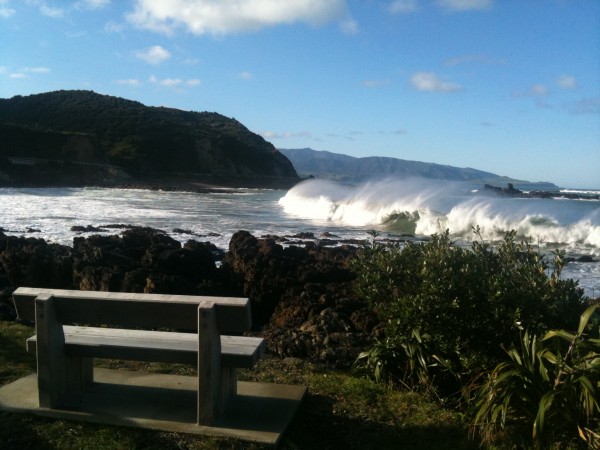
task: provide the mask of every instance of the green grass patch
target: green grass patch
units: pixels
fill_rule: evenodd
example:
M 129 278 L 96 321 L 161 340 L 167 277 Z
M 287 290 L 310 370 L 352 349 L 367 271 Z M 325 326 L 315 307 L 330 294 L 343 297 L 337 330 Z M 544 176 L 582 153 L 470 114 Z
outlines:
M 343 449 L 475 449 L 479 446 L 468 438 L 467 428 L 459 414 L 441 408 L 435 403 L 416 393 L 394 391 L 348 372 L 327 370 L 297 359 L 265 359 L 253 370 L 241 371 L 240 376 L 243 380 L 307 385 L 308 392 L 280 447 L 284 450 Z M 210 450 L 265 449 L 269 447 L 228 439 L 202 437 L 129 428 L 47 419 L 24 414 L 14 414 L 2 412 L 0 416 L 0 449 L 17 449 L 31 448 L 40 449 L 187 449 Z M 25 352 L 25 339 L 34 333 L 32 328 L 10 322 L 0 322 L 0 383 L 5 384 L 35 371 L 35 357 Z M 103 360 L 97 363 L 106 367 L 193 375 L 195 369 L 184 366 Z

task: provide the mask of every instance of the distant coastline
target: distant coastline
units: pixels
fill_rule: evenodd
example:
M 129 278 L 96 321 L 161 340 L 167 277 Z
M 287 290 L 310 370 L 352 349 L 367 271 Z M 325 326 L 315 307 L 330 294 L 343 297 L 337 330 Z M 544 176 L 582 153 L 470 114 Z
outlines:
M 523 191 L 515 188 L 512 183 L 508 183 L 506 187 L 498 187 L 487 184 L 484 185 L 483 193 L 505 196 L 509 197 L 526 198 L 568 199 L 577 200 L 600 200 L 600 194 L 589 192 L 575 192 L 574 190 L 564 191 L 547 191 L 541 190 Z

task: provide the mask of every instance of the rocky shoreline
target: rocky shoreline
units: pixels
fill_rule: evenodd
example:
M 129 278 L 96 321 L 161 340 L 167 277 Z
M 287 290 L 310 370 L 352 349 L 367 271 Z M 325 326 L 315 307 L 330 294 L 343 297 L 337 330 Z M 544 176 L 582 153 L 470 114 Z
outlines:
M 243 296 L 251 298 L 254 324 L 252 333 L 266 338 L 269 352 L 277 356 L 303 358 L 332 367 L 348 367 L 379 333 L 380 328 L 376 314 L 355 295 L 352 285 L 356 276 L 349 264 L 359 248 L 355 243 L 343 243 L 334 236 L 255 237 L 246 231 L 238 231 L 231 239 L 227 252 L 210 243 L 190 240 L 182 244 L 159 230 L 129 226 L 119 235 L 94 235 L 74 238 L 72 247 L 50 243 L 38 238 L 10 236 L 0 232 L 0 320 L 15 320 L 10 294 L 19 286 L 111 291 L 206 295 Z
M 73 230 L 85 234 L 73 238 L 73 247 L 48 242 L 41 238 L 6 235 L 0 228 L 0 320 L 16 320 L 11 298 L 13 291 L 20 286 L 71 289 L 192 295 L 241 296 L 251 298 L 253 315 L 253 334 L 266 338 L 269 353 L 277 356 L 302 358 L 330 367 L 350 367 L 360 353 L 370 346 L 375 339 L 382 336 L 382 327 L 375 312 L 356 295 L 353 283 L 357 275 L 350 264 L 365 241 L 344 240 L 330 234 L 301 233 L 291 236 L 263 236 L 258 238 L 246 231 L 238 231 L 232 236 L 227 251 L 207 241 L 194 240 L 196 236 L 182 244 L 161 230 L 120 224 L 99 227 L 80 226 Z

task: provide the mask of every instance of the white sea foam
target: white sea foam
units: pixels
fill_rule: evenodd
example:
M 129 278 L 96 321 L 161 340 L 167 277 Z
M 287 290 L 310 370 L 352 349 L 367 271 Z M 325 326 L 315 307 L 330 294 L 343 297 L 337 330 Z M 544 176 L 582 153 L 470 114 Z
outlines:
M 412 222 L 414 233 L 425 236 L 449 230 L 454 237 L 469 238 L 474 227 L 479 227 L 484 238 L 495 239 L 501 237 L 506 231 L 515 230 L 520 237 L 538 242 L 562 245 L 572 250 L 600 256 L 600 202 L 582 202 L 575 200 L 559 202 L 549 199 L 529 199 L 488 196 L 457 183 L 444 183 L 427 180 L 411 179 L 407 180 L 383 180 L 356 186 L 345 186 L 322 180 L 308 180 L 294 187 L 279 201 L 286 213 L 298 217 L 347 225 L 384 228 L 400 223 L 409 228 L 407 222 Z
M 474 238 L 473 227 L 479 227 L 482 237 L 487 240 L 501 239 L 506 231 L 515 230 L 520 239 L 525 239 L 538 246 L 543 253 L 562 248 L 574 256 L 589 255 L 595 258 L 600 257 L 600 201 L 562 200 L 490 196 L 467 185 L 410 179 L 376 181 L 357 186 L 341 185 L 321 180 L 309 180 L 294 187 L 278 201 L 287 215 L 315 222 L 334 224 L 340 227 L 357 226 L 391 232 L 412 233 L 422 237 L 449 230 L 455 239 L 467 243 Z M 598 296 L 600 292 L 600 263 L 573 263 L 567 265 L 562 273 L 564 277 L 577 279 L 588 295 Z

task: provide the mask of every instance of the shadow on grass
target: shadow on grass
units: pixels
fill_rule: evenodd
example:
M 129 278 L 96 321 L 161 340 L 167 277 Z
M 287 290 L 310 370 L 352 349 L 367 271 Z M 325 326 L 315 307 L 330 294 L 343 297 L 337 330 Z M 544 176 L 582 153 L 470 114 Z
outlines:
M 479 445 L 468 439 L 467 431 L 458 425 L 426 426 L 405 425 L 401 423 L 389 424 L 377 422 L 362 418 L 351 418 L 334 411 L 334 402 L 330 397 L 319 395 L 308 394 L 305 399 L 291 427 L 285 435 L 283 449 L 320 449 L 324 450 L 343 449 L 379 450 L 386 449 L 477 449 Z
M 56 447 L 52 445 L 39 436 L 35 428 L 40 424 L 39 419 L 23 414 L 13 414 L 4 412 L 0 412 L 0 448 L 8 450 L 34 449 L 45 450 L 55 449 Z
M 125 428 L 86 423 L 43 418 L 25 414 L 13 414 L 0 412 L 0 449 L 5 450 L 22 450 L 27 449 L 46 450 L 79 449 L 96 449 L 111 450 L 115 449 L 142 450 L 179 450 L 189 448 L 234 448 L 225 443 L 226 447 L 222 447 L 217 443 L 209 442 L 198 446 L 194 440 L 182 435 L 175 433 L 154 432 L 132 428 Z M 235 447 L 241 449 L 246 447 Z
M 0 329 L 0 385 L 3 385 L 36 371 L 36 364 L 35 355 L 26 353 L 25 340 L 36 332 L 31 329 L 24 326 L 11 323 L 3 323 Z

